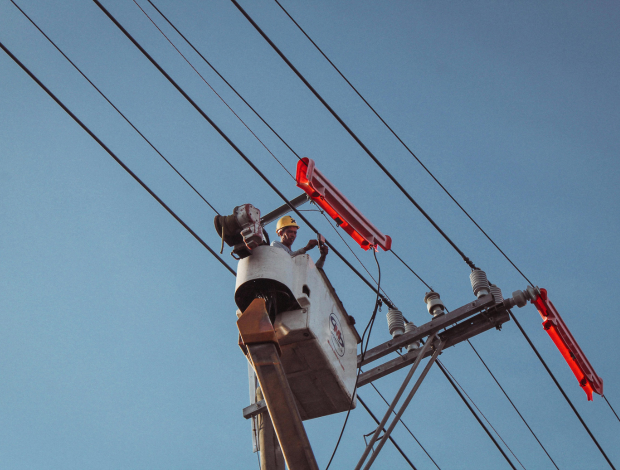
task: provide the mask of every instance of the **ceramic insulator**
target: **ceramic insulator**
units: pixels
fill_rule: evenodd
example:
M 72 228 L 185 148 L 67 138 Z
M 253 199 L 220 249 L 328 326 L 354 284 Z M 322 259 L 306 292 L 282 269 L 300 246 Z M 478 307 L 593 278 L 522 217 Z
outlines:
M 490 284 L 490 293 L 492 294 L 496 304 L 504 301 L 503 296 L 500 288 L 494 284 Z
M 388 310 L 387 317 L 388 327 L 390 334 L 394 337 L 402 335 L 405 331 L 405 325 L 402 312 L 400 310 L 391 308 Z
M 420 346 L 420 341 L 416 341 L 407 345 L 407 351 L 411 351 L 419 348 Z M 415 329 L 416 327 L 415 323 L 410 322 L 405 324 L 405 333 L 407 333 Z
M 474 269 L 470 275 L 470 279 L 473 291 L 475 295 L 479 298 L 490 293 L 489 286 L 486 274 L 485 272 L 479 269 Z

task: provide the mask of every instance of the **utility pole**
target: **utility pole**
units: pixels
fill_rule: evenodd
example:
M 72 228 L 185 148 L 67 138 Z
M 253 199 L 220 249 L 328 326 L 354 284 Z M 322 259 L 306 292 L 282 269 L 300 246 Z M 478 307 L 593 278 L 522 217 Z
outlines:
M 285 461 L 269 414 L 266 409 L 264 412 L 257 415 L 258 437 L 260 456 L 260 466 L 261 470 L 285 470 Z M 261 389 L 257 387 L 256 396 L 256 401 L 259 402 L 264 399 Z

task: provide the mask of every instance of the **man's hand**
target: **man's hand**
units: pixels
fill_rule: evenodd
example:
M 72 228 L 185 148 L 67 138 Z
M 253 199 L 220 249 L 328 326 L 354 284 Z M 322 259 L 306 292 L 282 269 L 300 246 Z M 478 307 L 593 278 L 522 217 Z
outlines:
M 310 239 L 307 244 L 304 248 L 305 251 L 308 251 L 312 249 L 318 245 L 318 241 L 315 239 Z
M 329 250 L 327 245 L 325 244 L 321 244 L 320 249 L 320 253 L 322 258 L 325 258 L 328 253 Z

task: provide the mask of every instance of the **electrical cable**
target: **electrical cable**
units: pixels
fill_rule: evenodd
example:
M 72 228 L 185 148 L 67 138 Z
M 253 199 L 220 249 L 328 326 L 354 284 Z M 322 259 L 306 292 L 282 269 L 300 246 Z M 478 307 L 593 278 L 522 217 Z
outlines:
M 152 144 L 148 138 L 143 135 L 136 127 L 106 96 L 82 71 L 47 35 L 15 2 L 14 0 L 10 0 L 13 4 L 33 25 L 58 51 L 88 82 L 117 112 L 147 143 L 183 180 L 216 214 L 221 215 L 191 183 L 190 183 L 162 153 Z
M 509 451 L 521 466 L 525 470 L 526 470 L 524 466 L 505 441 L 496 429 L 484 414 L 479 408 L 473 400 L 467 393 L 465 390 L 456 379 L 444 365 L 446 371 L 461 390 L 470 402 L 471 402 L 478 412 L 492 429 Z
M 538 443 L 542 449 L 551 461 L 557 470 L 559 470 L 559 468 L 542 443 L 538 438 L 525 419 L 519 411 L 516 406 L 510 398 L 495 376 L 480 355 L 469 339 L 467 341 L 475 353 L 491 376 L 500 389 L 503 393 L 526 426 L 532 435 Z
M 511 317 L 523 335 L 538 358 L 569 405 L 601 453 L 604 457 L 611 468 L 615 470 L 615 468 L 610 460 L 592 433 L 563 389 L 551 371 L 533 343 L 518 321 L 516 317 L 509 308 L 508 311 Z
M 137 42 L 101 4 L 98 0 L 93 0 L 106 15 L 151 62 L 190 103 L 233 148 L 276 193 L 287 203 L 290 203 L 286 198 L 273 184 L 230 139 L 204 112 L 187 94 Z M 385 301 L 387 300 L 370 284 L 371 283 L 360 274 L 328 241 L 327 244 L 359 277 Z M 292 210 L 317 234 L 317 231 L 302 214 L 289 204 Z M 231 0 L 235 3 L 235 0 Z
M 413 157 L 459 208 L 505 258 L 533 288 L 534 286 L 524 274 L 480 226 L 433 174 L 405 143 L 397 134 L 362 95 L 357 89 L 323 51 L 280 3 L 278 0 L 274 0 L 278 5 L 303 34 L 329 63 L 359 97 L 385 126 L 392 134 Z
M 398 445 L 392 437 L 391 434 L 388 438 L 403 457 L 405 459 L 412 469 L 417 470 L 415 466 L 406 455 L 402 449 Z M 380 423 L 376 417 L 362 399 L 358 394 L 357 398 L 358 400 L 376 423 L 378 426 Z M 385 432 L 385 429 L 382 430 Z
M 619 421 L 620 421 L 620 417 L 619 419 L 618 415 L 608 400 L 604 394 L 603 396 L 602 396 L 608 405 L 611 410 L 618 420 Z
M 357 260 L 367 273 L 374 282 L 377 283 L 377 281 L 372 275 L 363 263 L 350 246 L 345 240 L 340 233 L 334 226 L 329 218 L 325 214 L 323 210 L 318 210 L 323 216 L 335 232 L 347 247 L 349 250 Z M 389 298 L 389 297 L 383 288 L 381 290 L 385 296 Z
M 300 161 L 301 158 L 290 146 L 260 115 L 213 66 L 157 7 L 151 0 L 148 0 L 150 4 L 204 61 L 231 89 L 255 114 L 284 144 Z M 188 60 L 155 23 L 145 11 L 133 0 L 140 9 L 174 48 L 192 68 L 237 117 L 241 120 L 238 116 Z M 376 282 L 368 270 L 346 242 L 344 242 L 349 249 L 372 279 Z M 263 144 L 268 151 L 293 179 L 295 179 L 269 149 Z M 412 272 L 417 275 L 399 256 L 396 257 Z M 262 145 L 262 141 L 248 128 Z M 336 231 L 339 237 L 344 240 L 338 231 Z M 327 217 L 329 224 L 333 226 Z M 305 210 L 298 210 L 302 212 Z
M 236 0 L 231 0 L 240 11 L 263 37 L 298 76 L 302 81 L 362 147 L 399 188 L 463 258 L 471 268 L 475 269 L 474 265 L 470 263 L 463 253 L 441 230 L 397 182 L 355 135 L 301 74 L 237 2 Z M 444 191 L 505 258 L 533 288 L 534 285 L 516 265 L 458 202 L 402 140 L 341 72 L 282 6 L 279 2 L 275 0 L 280 7 L 293 22 L 336 70 L 381 121 L 418 162 Z M 579 415 L 580 420 L 610 465 L 612 464 Z M 608 404 L 615 416 L 620 420 L 614 409 Z M 571 407 L 576 411 L 571 402 Z
M 378 309 L 380 305 L 380 300 L 379 296 L 381 279 L 381 269 L 376 255 L 376 251 L 372 249 L 374 257 L 378 269 L 377 296 L 373 313 L 361 337 L 361 359 L 360 364 L 363 360 L 367 350 L 372 330 Z M 328 470 L 337 451 L 347 424 L 348 420 L 356 394 L 359 378 L 361 371 L 361 366 L 357 373 L 355 385 L 351 397 L 350 403 L 343 426 L 332 454 L 325 470 Z M 368 335 L 366 339 L 366 344 L 364 347 L 364 338 L 368 331 Z
M 155 27 L 176 51 L 186 62 L 203 81 L 234 115 L 246 128 L 255 138 L 292 178 L 296 179 L 286 168 L 282 163 L 265 144 L 223 98 L 210 84 L 198 70 L 193 65 L 151 18 L 142 7 L 138 4 L 136 0 L 132 0 L 136 5 Z
M 505 459 L 509 464 L 513 470 L 516 470 L 516 468 L 499 444 L 495 439 L 488 429 L 480 419 L 473 409 L 469 403 L 462 394 L 459 389 L 454 383 L 448 374 L 439 360 L 436 360 L 437 364 L 444 375 L 450 383 L 462 400 L 493 442 Z
M 231 0 L 232 2 L 257 31 L 300 79 L 351 136 L 401 191 L 409 200 L 455 250 L 462 258 L 471 269 L 476 269 L 475 265 L 460 249 L 414 199 L 359 138 L 348 126 L 342 119 L 329 105 L 307 80 L 294 66 L 248 14 L 239 4 L 236 0 Z
M 431 292 L 434 292 L 433 288 L 426 283 L 408 264 L 404 261 L 391 249 L 390 250 L 395 257 L 415 275 Z
M 0 41 L 0 48 L 36 82 L 64 111 L 85 131 L 130 175 L 165 209 L 200 243 L 215 257 L 225 267 L 236 277 L 235 271 L 225 263 L 223 259 L 207 244 L 168 206 L 128 167 L 103 142 L 74 114 L 66 107 L 62 101 L 58 98 L 15 56 Z
M 262 117 L 246 100 L 220 73 L 198 50 L 160 10 L 151 0 L 148 0 L 151 5 L 177 33 L 203 60 L 224 82 L 244 103 L 274 134 L 300 161 L 302 159 L 289 145 Z
M 416 442 L 421 448 L 428 457 L 433 463 L 438 470 L 442 470 L 431 456 L 409 428 L 401 418 L 398 419 L 401 423 Z M 390 404 L 389 403 L 377 388 L 372 381 L 370 384 L 378 394 L 384 402 L 389 408 Z M 393 411 L 393 414 L 396 415 L 396 411 Z
M 246 162 L 270 187 L 297 215 L 313 232 L 318 233 L 317 229 L 302 215 L 278 189 L 239 148 L 192 99 L 148 53 L 103 5 L 97 0 L 92 0 L 102 11 L 117 27 L 140 51 L 195 109 Z M 392 302 L 388 298 L 376 291 L 376 288 L 356 269 L 351 264 L 330 242 L 325 241 L 329 248 L 363 281 L 375 292 L 376 292 L 387 306 L 394 307 Z

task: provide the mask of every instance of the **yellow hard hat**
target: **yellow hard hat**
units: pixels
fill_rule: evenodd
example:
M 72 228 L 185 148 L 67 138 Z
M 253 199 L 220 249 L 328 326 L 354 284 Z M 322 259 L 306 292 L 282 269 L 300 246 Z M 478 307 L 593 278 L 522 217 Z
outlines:
M 296 222 L 292 217 L 287 215 L 288 216 L 284 216 L 278 220 L 276 230 L 277 234 L 281 230 L 288 227 L 295 227 L 299 228 L 299 226 Z

